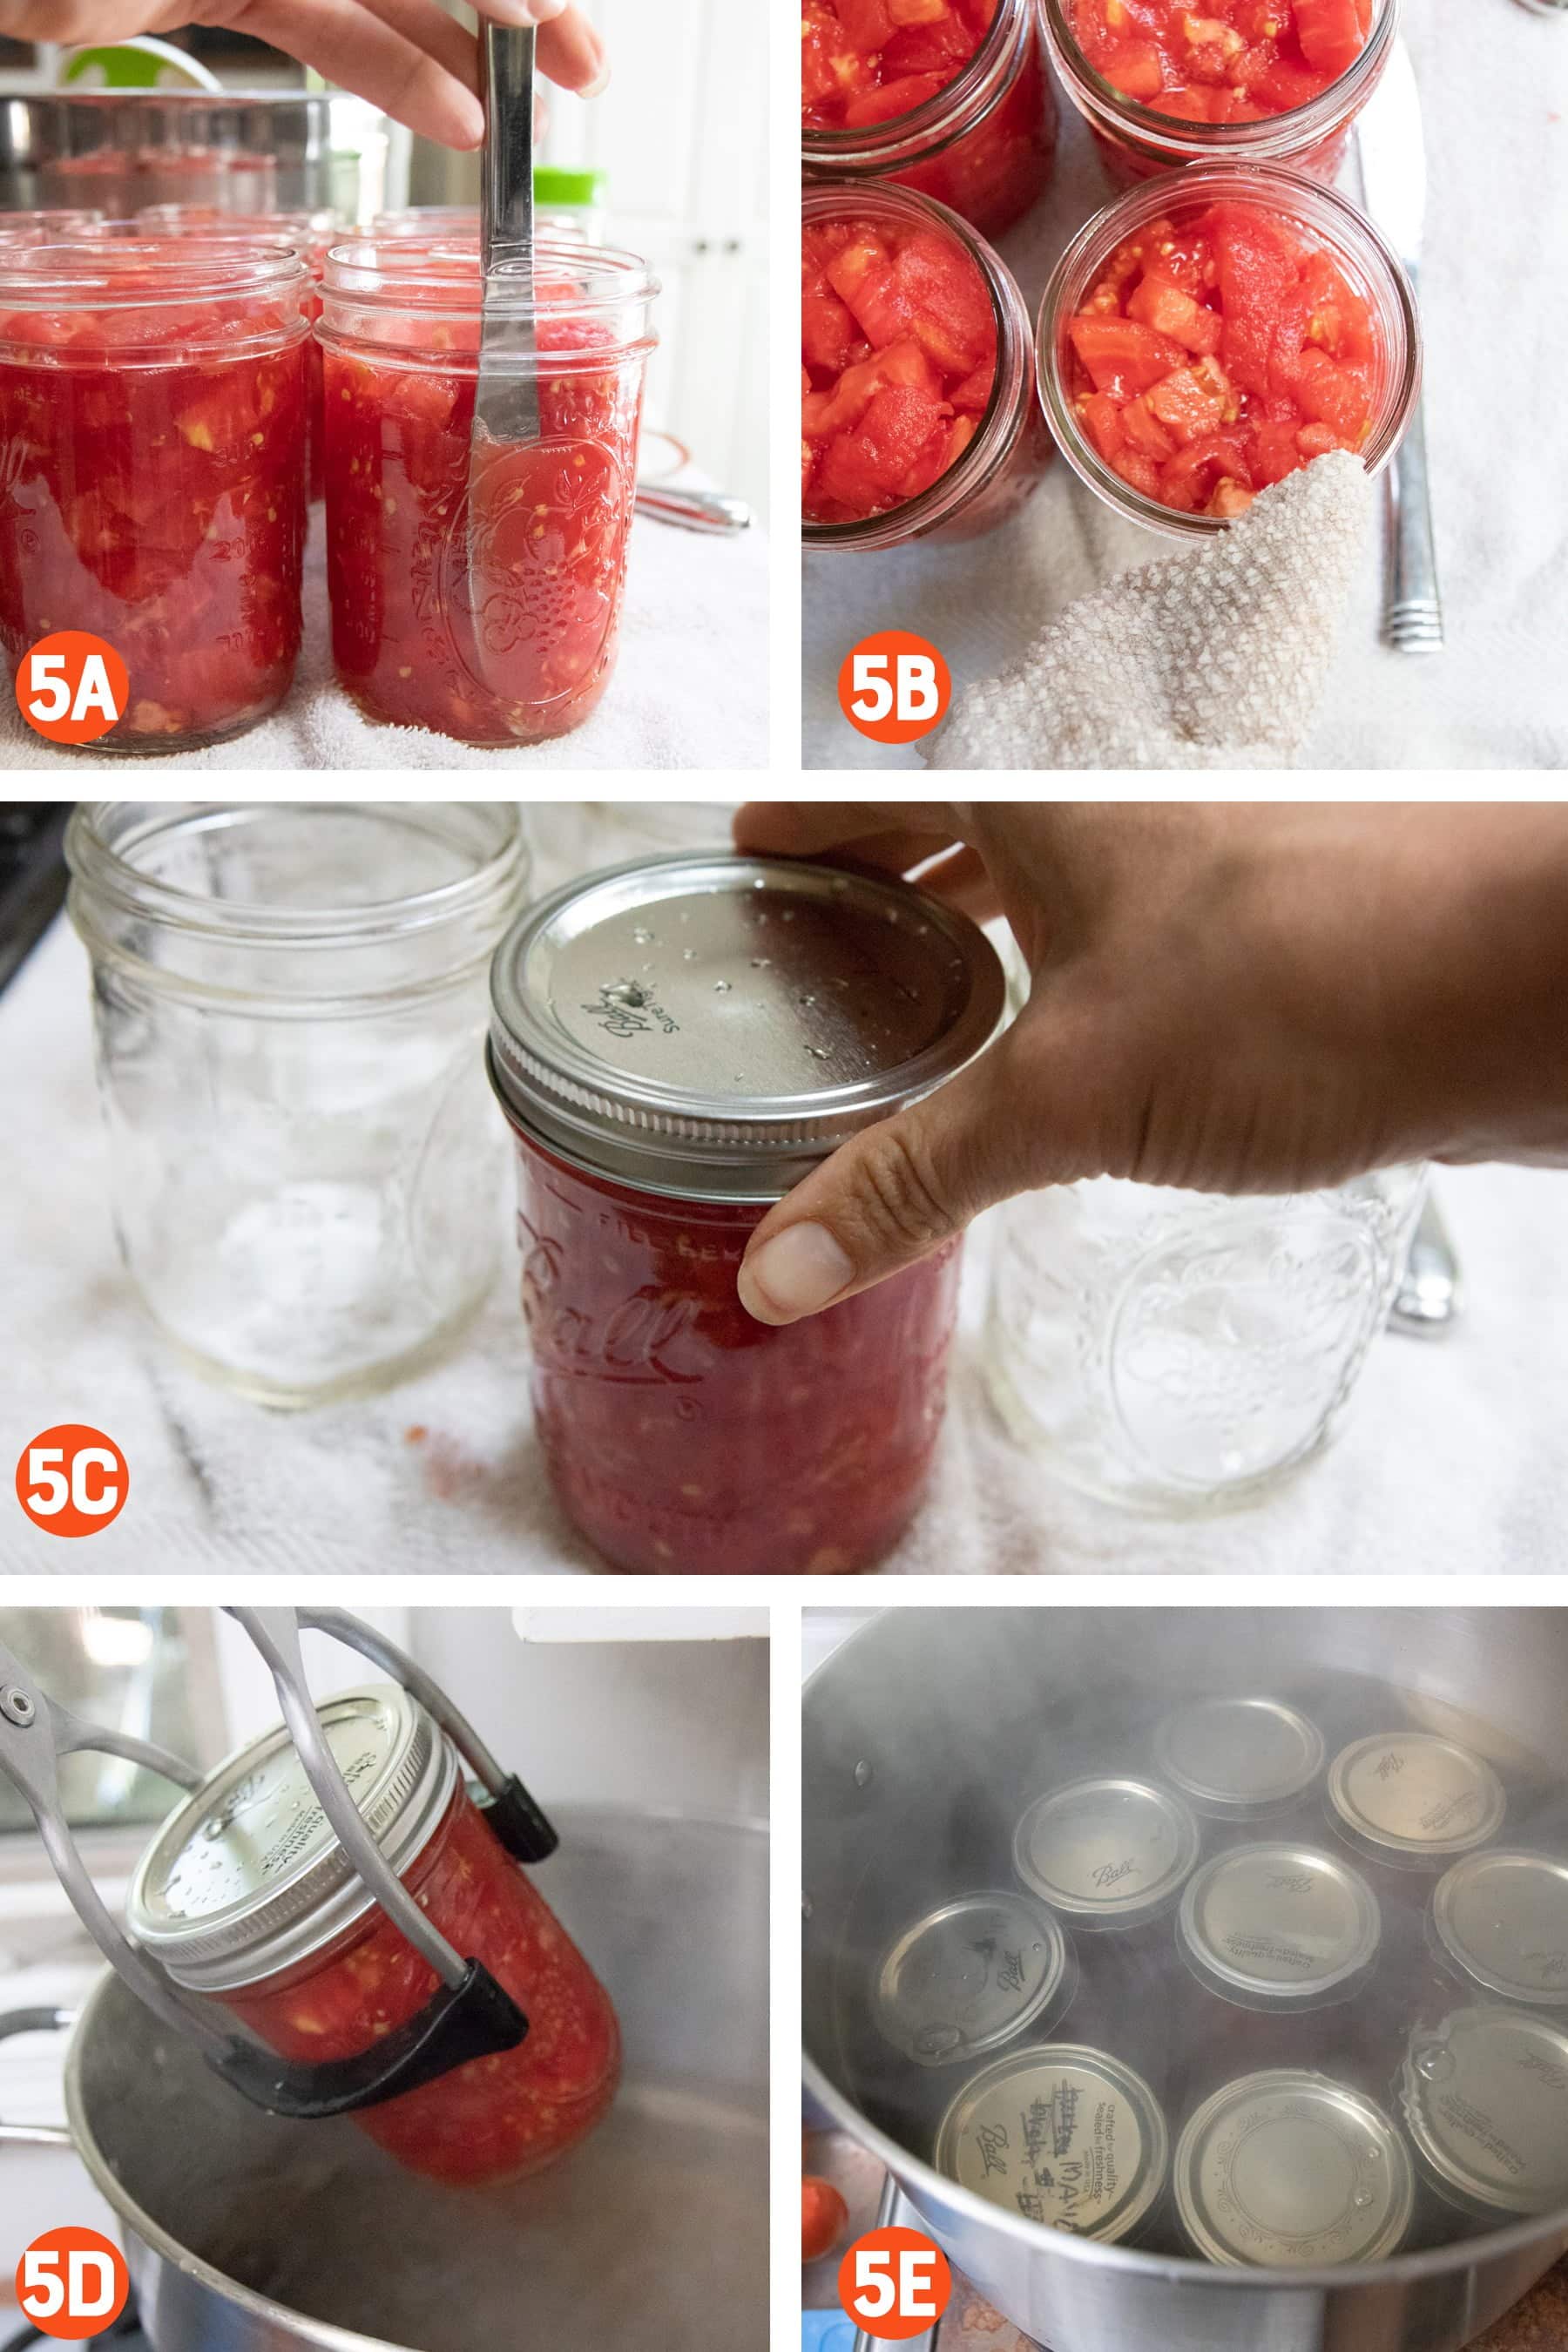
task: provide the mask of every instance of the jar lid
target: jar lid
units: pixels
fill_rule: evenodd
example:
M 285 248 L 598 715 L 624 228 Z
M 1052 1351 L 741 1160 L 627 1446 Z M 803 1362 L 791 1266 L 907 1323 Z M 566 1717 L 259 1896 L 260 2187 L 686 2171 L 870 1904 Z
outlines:
M 311 1788 L 288 1731 L 281 1724 L 231 1755 L 167 1821 L 137 1866 L 128 1898 L 127 1923 L 132 1936 L 181 1984 L 209 1994 L 231 1990 L 269 1979 L 323 1948 L 374 1906 L 374 1898 L 348 1860 Z M 405 1689 L 391 1685 L 358 1689 L 324 1700 L 315 1711 L 370 1832 L 395 1874 L 405 1875 L 438 1826 L 458 1785 L 457 1755 L 426 1712 Z
M 1187 1963 L 1209 1989 L 1239 2005 L 1265 2010 L 1313 2008 L 1350 1997 L 1376 1963 L 1382 1935 L 1381 1911 L 1372 1891 L 1358 1872 L 1334 1854 L 1293 1843 L 1254 1843 L 1224 1853 L 1203 1866 L 1185 1886 L 1179 1916 L 1178 1939 Z
M 1332 1812 L 1353 1838 L 1391 1862 L 1415 1864 L 1465 1853 L 1493 1837 L 1502 1826 L 1508 1806 L 1502 1784 L 1489 1764 L 1457 1743 L 1429 1732 L 1401 1731 L 1367 1737 L 1342 1751 L 1331 1766 L 1327 1790 Z
M 1475 1984 L 1502 1999 L 1542 2007 L 1568 2008 L 1568 1859 L 1515 1851 L 1495 1851 L 1472 1855 L 1454 1865 L 1434 1889 L 1430 1921 L 1440 1950 Z
M 1489 2217 L 1531 2215 L 1568 2206 L 1568 2035 L 1558 2021 L 1524 2011 L 1486 2005 L 1453 2013 L 1436 2032 L 1414 2034 L 1402 2075 L 1402 2105 L 1411 2137 L 1438 2191 L 1468 2211 Z
M 536 204 L 543 205 L 591 205 L 603 200 L 607 185 L 606 174 L 603 171 L 540 165 L 534 168 L 533 191 Z
M 1159 1769 L 1201 1812 L 1242 1820 L 1284 1808 L 1310 1789 L 1322 1769 L 1327 1748 L 1321 1734 L 1305 1717 L 1279 1701 L 1259 1697 L 1215 1697 L 1198 1702 L 1166 1718 L 1157 1730 L 1154 1746 Z
M 1280 2071 L 1258 2073 L 1225 2086 L 1197 2108 L 1182 2133 L 1173 2165 L 1174 2196 L 1181 2221 L 1194 2247 L 1210 2261 L 1221 2265 L 1311 2268 L 1378 2261 L 1398 2251 L 1414 2213 L 1415 2182 L 1410 2158 L 1393 2121 L 1361 2093 L 1310 2072 Z
M 1038 2223 L 1110 2243 L 1131 2236 L 1163 2190 L 1168 2163 L 1168 2132 L 1163 2114 L 1148 2084 L 1114 2056 L 1081 2045 L 1059 2044 L 1022 2051 L 996 2061 L 964 2086 L 937 2127 L 935 2168 L 986 2200 Z
M 921 1917 L 900 1934 L 881 1961 L 874 1990 L 875 2021 L 886 2039 L 916 2063 L 933 2067 L 987 2053 L 1034 2022 L 1057 2003 L 1068 1983 L 1068 1950 L 1060 1925 L 1024 1895 L 1008 1891 L 966 1895 Z
M 1015 1832 L 1014 1864 L 1022 1881 L 1044 1900 L 1084 1928 L 1121 1928 L 1141 1924 L 1173 1906 L 1198 1861 L 1201 1841 L 1196 1822 L 1181 1798 L 1152 1784 L 1114 1777 L 1080 1780 L 1041 1796 L 1026 1812 Z
M 675 1197 L 772 1202 L 846 1139 L 937 1087 L 984 1049 L 1002 1022 L 1005 986 L 996 952 L 969 918 L 888 877 L 797 861 L 708 853 L 641 859 L 574 881 L 528 909 L 500 945 L 491 969 L 493 1076 L 507 1108 L 546 1145 L 595 1172 Z

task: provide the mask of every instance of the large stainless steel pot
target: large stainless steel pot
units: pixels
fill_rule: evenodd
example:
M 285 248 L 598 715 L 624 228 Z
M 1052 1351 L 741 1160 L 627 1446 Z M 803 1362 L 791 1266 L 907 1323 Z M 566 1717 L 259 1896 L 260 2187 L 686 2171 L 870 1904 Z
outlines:
M 876 2127 L 852 2095 L 853 2056 L 836 1972 L 861 1884 L 899 1852 L 920 1872 L 942 1838 L 962 1864 L 962 1826 L 954 1836 L 954 1792 L 1010 1778 L 1047 1751 L 1053 1711 L 1075 1716 L 1094 1688 L 1131 1684 L 1163 1706 L 1181 1692 L 1299 1683 L 1303 1669 L 1353 1670 L 1401 1685 L 1441 1713 L 1455 1709 L 1472 1737 L 1514 1739 L 1568 1775 L 1568 1612 L 1547 1610 L 1099 1610 L 1043 1606 L 889 1610 L 847 1641 L 809 1680 L 804 1696 L 804 2030 L 807 2095 L 879 2155 L 947 2252 L 1023 2331 L 1059 2352 L 1457 2352 L 1527 2293 L 1568 2247 L 1568 2211 L 1364 2269 L 1312 2273 L 1218 2270 L 1195 2262 L 1108 2246 L 1036 2227 L 958 2188 Z
M 406 2175 L 350 2124 L 288 2124 L 246 2105 L 109 1975 L 93 1992 L 74 2029 L 66 2065 L 69 2138 L 120 2221 L 146 2332 L 158 2352 L 519 2352 L 579 2346 L 583 2352 L 763 2352 L 767 2338 L 768 1841 L 761 1827 L 661 1814 L 561 1808 L 562 1849 L 539 1874 L 552 1906 L 590 1954 L 617 2006 L 626 2047 L 624 2086 L 606 2123 L 555 2168 L 508 2189 L 446 2190 Z
M 208 152 L 230 166 L 257 166 L 251 194 L 237 208 L 315 209 L 335 205 L 332 110 L 345 100 L 300 89 L 262 92 L 139 90 L 48 92 L 8 96 L 0 100 L 0 210 L 101 202 L 91 184 L 73 178 L 71 163 L 163 152 L 177 156 Z M 191 191 L 200 201 L 212 201 L 213 192 L 203 186 Z M 377 199 L 374 187 L 366 192 L 367 205 Z

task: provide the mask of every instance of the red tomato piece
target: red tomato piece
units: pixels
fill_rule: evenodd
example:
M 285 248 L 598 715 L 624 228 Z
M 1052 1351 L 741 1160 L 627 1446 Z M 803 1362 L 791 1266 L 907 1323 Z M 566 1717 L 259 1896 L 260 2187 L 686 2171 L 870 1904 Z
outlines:
M 834 2185 L 821 2177 L 804 2175 L 802 2184 L 802 2262 L 806 2264 L 822 2259 L 834 2251 L 848 2227 L 848 2210 L 845 2200 Z
M 1291 110 L 1317 98 L 1349 69 L 1364 47 L 1371 30 L 1373 0 L 1070 0 L 1073 33 L 1088 64 L 1122 95 L 1175 121 L 1200 122 L 1258 120 Z
M 1146 271 L 1128 302 L 1128 315 L 1195 354 L 1204 355 L 1217 352 L 1221 337 L 1221 321 L 1217 312 L 1200 304 L 1192 295 L 1152 268 Z
M 1355 0 L 1293 0 L 1292 13 L 1297 35 L 1308 64 L 1325 76 L 1335 79 L 1350 68 L 1364 47 L 1366 33 L 1358 16 Z
M 1092 316 L 1080 313 L 1070 321 L 1068 331 L 1072 345 L 1098 390 L 1110 392 L 1125 400 L 1149 388 L 1180 365 L 1184 355 L 1180 348 L 1137 320 L 1125 317 Z

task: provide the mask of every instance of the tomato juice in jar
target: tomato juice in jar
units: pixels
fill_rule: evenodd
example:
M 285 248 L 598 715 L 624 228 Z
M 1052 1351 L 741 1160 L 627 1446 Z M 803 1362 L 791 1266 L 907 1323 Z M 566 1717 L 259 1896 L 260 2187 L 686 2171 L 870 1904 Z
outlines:
M 300 576 L 305 528 L 306 265 L 288 248 L 110 239 L 0 251 L 0 439 L 6 456 L 0 514 L 0 634 L 13 667 L 38 638 L 63 628 L 95 633 L 119 650 L 130 675 L 129 708 L 94 748 L 138 754 L 182 751 L 242 733 L 278 707 L 290 686 L 300 639 Z
M 638 1572 L 853 1572 L 877 1564 L 918 1508 L 941 1427 L 959 1272 L 956 1243 L 866 1293 L 788 1328 L 763 1327 L 741 1307 L 735 1278 L 750 1237 L 771 1206 L 839 1143 L 949 1079 L 987 1045 L 1004 1013 L 1004 978 L 994 949 L 969 919 L 886 877 L 787 860 L 695 853 L 638 861 L 570 883 L 526 912 L 498 950 L 492 969 L 491 1075 L 516 1142 L 523 1310 L 531 1331 L 535 1430 L 562 1508 L 612 1566 Z
M 323 300 L 328 562 L 336 675 L 367 716 L 486 746 L 546 740 L 582 726 L 604 696 L 616 658 L 634 500 L 639 415 L 657 280 L 632 255 L 542 240 L 509 312 L 519 343 L 500 363 L 536 389 L 541 438 L 513 442 L 473 438 L 481 285 L 478 241 L 384 240 L 339 245 L 328 257 Z
M 979 535 L 1007 520 L 1031 495 L 1053 452 L 1036 390 L 1027 314 L 1016 282 L 990 247 L 947 208 L 902 187 L 807 185 L 802 197 L 802 539 L 807 548 L 861 551 L 929 537 L 960 539 Z
M 1069 99 L 1089 123 L 1110 175 L 1125 183 L 1197 162 L 1280 164 L 1330 184 L 1340 169 L 1352 127 L 1386 69 L 1397 34 L 1399 0 L 1204 0 L 1201 9 L 1175 0 L 1037 0 L 1044 42 Z
M 987 236 L 995 236 L 1024 216 L 1042 195 L 1053 173 L 1058 126 L 1056 101 L 1045 68 L 1031 0 L 805 0 L 802 12 L 802 154 L 805 179 L 895 180 L 942 202 Z
M 455 1749 L 421 1705 L 398 1686 L 377 1686 L 338 1695 L 317 1706 L 325 1737 L 384 1858 L 460 1957 L 481 1962 L 525 2015 L 529 2030 L 517 2048 L 473 2060 L 428 2084 L 354 2114 L 356 2125 L 407 2168 L 445 2183 L 479 2186 L 539 2171 L 584 2137 L 608 2110 L 619 2077 L 619 2030 L 608 1996 L 531 1880 L 502 1846 L 464 1787 Z M 131 1933 L 180 1986 L 217 2001 L 280 2056 L 311 2064 L 358 2055 L 420 2012 L 439 1990 L 437 1974 L 377 1906 L 328 1824 L 288 1733 L 281 1726 L 229 1757 L 167 1822 L 138 1866 L 127 1906 Z
M 1398 260 L 1374 226 L 1334 191 L 1274 167 L 1198 164 L 1134 187 L 1092 219 L 1065 251 L 1043 298 L 1037 337 L 1040 396 L 1054 436 L 1080 479 L 1129 519 L 1177 536 L 1206 536 L 1224 529 L 1262 489 L 1334 450 L 1351 453 L 1374 476 L 1393 459 L 1419 397 L 1423 353 L 1414 291 Z

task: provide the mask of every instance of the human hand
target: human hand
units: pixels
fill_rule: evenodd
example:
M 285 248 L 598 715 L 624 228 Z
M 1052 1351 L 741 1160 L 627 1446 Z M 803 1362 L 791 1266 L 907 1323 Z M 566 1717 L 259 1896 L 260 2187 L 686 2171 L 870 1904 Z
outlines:
M 982 919 L 1005 915 L 1034 979 L 1026 1007 L 987 1052 L 937 1093 L 847 1142 L 785 1197 L 756 1230 L 738 1276 L 742 1305 L 763 1323 L 787 1324 L 873 1285 L 931 1253 L 985 1208 L 1021 1191 L 1103 1174 L 1206 1191 L 1283 1193 L 1414 1159 L 1568 1161 L 1568 811 L 1558 805 L 994 803 L 751 804 L 735 818 L 737 845 L 754 854 L 851 854 L 904 874 L 937 857 L 921 884 Z
M 483 142 L 484 118 L 479 97 L 479 48 L 476 37 L 432 0 L 0 0 L 0 37 L 72 47 L 173 32 L 191 24 L 228 28 L 267 42 L 389 113 L 417 133 L 454 149 L 475 149 Z M 582 97 L 596 97 L 609 78 L 605 47 L 580 7 L 563 0 L 475 0 L 481 16 L 504 26 L 537 26 L 539 72 Z

